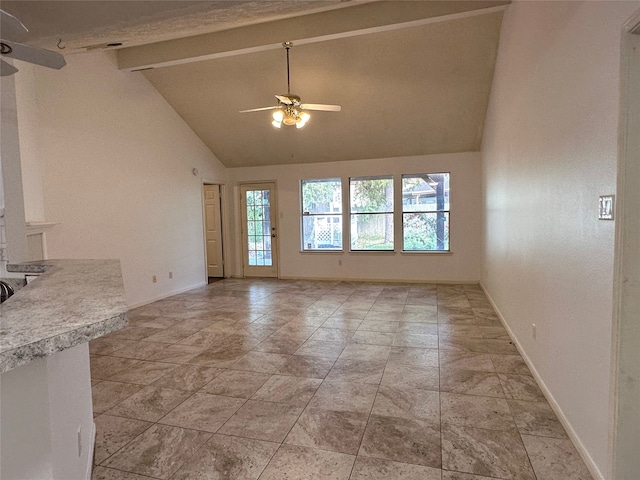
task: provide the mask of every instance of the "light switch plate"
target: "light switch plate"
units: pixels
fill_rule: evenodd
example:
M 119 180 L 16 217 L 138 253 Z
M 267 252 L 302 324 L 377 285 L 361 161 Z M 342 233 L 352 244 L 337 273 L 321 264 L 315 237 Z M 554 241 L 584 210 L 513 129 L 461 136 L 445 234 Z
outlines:
M 612 195 L 599 196 L 599 219 L 604 220 L 614 220 L 614 202 L 616 196 Z

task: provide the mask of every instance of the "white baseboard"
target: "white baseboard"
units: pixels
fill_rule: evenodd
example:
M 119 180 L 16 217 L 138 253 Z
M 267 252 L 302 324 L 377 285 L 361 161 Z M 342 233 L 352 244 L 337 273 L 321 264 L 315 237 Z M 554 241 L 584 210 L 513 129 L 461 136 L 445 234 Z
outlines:
M 479 284 L 517 349 L 524 360 L 541 389 L 545 397 L 561 423 L 566 430 L 567 434 L 595 480 L 606 480 L 570 423 L 563 411 L 548 388 L 532 362 L 510 328 L 506 320 L 493 300 L 482 281 Z
M 452 280 L 430 279 L 417 279 L 395 278 L 387 279 L 378 277 L 372 278 L 348 277 L 340 277 L 300 276 L 280 275 L 276 278 L 283 280 L 323 281 L 363 282 L 372 283 L 401 283 L 424 284 L 468 285 L 479 285 L 479 280 Z M 240 279 L 247 278 L 258 278 L 256 277 L 245 277 L 242 275 L 237 275 L 233 274 L 225 277 L 226 278 Z
M 135 303 L 128 306 L 129 309 L 137 308 L 166 298 L 186 292 L 190 290 L 198 288 L 207 285 L 207 281 L 203 281 L 196 284 L 168 292 L 165 293 L 160 296 L 150 299 Z
M 96 439 L 96 427 L 94 422 L 92 422 L 92 428 L 90 434 L 90 448 L 85 476 L 85 480 L 91 480 L 94 456 L 95 443 Z
M 371 283 L 401 283 L 424 284 L 472 285 L 479 285 L 479 280 L 449 280 L 427 279 L 410 279 L 392 278 L 388 279 L 379 277 L 375 278 L 367 278 L 335 277 L 306 277 L 281 275 L 277 278 L 284 280 L 324 281 L 364 282 Z

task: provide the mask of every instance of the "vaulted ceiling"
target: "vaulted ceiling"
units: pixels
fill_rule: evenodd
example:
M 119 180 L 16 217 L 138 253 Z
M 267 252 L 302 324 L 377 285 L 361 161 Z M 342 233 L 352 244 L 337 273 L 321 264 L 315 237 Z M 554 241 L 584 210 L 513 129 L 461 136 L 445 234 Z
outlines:
M 25 43 L 58 50 L 57 43 L 70 55 L 116 41 L 124 44 L 116 49 L 120 70 L 141 72 L 227 167 L 234 167 L 392 157 L 479 150 L 490 90 L 503 12 L 508 1 L 395 1 L 357 2 L 291 1 L 230 1 L 208 2 L 186 1 L 61 2 L 55 1 L 2 1 L 2 8 L 20 18 L 31 29 Z M 310 122 L 303 129 L 271 127 L 271 111 L 238 114 L 239 110 L 276 105 L 275 95 L 288 91 L 284 41 L 291 41 L 291 91 L 301 97 L 303 102 L 341 104 L 342 112 L 311 112 Z

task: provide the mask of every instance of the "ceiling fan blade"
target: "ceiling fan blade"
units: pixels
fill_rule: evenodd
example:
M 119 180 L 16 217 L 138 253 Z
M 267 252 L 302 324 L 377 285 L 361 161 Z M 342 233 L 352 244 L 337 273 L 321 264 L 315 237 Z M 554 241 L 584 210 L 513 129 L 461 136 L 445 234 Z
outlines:
M 278 106 L 271 106 L 267 107 L 264 107 L 252 109 L 244 110 L 238 112 L 240 113 L 245 113 L 261 111 L 276 109 L 280 109 L 282 107 Z
M 63 56 L 59 53 L 34 47 L 28 46 L 23 44 L 12 42 L 2 39 L 1 41 L 3 45 L 10 47 L 10 52 L 4 53 L 5 48 L 3 46 L 3 55 L 20 60 L 55 69 L 59 69 L 65 66 L 66 62 Z
M 0 76 L 8 76 L 13 74 L 17 72 L 18 70 L 17 68 L 1 59 L 0 61 Z
M 0 9 L 0 29 L 3 35 L 10 37 L 10 38 L 19 39 L 19 37 L 23 37 L 28 30 L 26 26 L 17 18 L 15 16 L 4 10 Z
M 300 108 L 307 110 L 324 111 L 331 111 L 336 112 L 341 111 L 341 105 L 315 104 L 310 104 L 306 103 L 300 105 Z

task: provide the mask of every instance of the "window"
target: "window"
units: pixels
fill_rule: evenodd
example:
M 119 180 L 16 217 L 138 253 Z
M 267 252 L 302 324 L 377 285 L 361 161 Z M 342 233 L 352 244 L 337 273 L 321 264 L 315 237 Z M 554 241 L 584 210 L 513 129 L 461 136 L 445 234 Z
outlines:
M 402 175 L 402 201 L 403 251 L 449 251 L 449 216 L 450 212 L 449 191 L 450 173 Z
M 342 250 L 342 184 L 340 178 L 301 180 L 302 223 L 302 251 L 321 250 Z
M 393 207 L 393 179 L 390 175 L 382 177 L 359 177 L 350 179 L 350 210 L 351 226 L 350 230 L 351 238 L 350 244 L 353 251 L 372 250 L 394 250 Z

